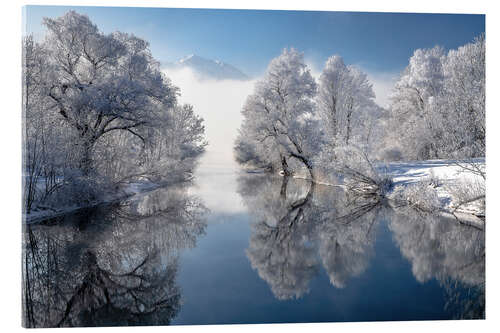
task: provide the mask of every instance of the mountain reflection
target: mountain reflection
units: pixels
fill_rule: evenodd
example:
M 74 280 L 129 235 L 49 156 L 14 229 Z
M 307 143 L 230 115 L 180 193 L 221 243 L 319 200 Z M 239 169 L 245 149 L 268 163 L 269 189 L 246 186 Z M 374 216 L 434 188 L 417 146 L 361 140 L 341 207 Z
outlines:
M 178 250 L 195 246 L 197 237 L 204 234 L 206 225 L 202 218 L 206 210 L 198 200 L 188 195 L 184 188 L 168 188 L 154 191 L 135 198 L 128 203 L 89 210 L 53 221 L 24 227 L 23 258 L 23 318 L 25 327 L 94 326 L 138 325 L 168 325 L 179 311 L 181 303 L 180 290 L 176 283 Z
M 253 218 L 252 233 L 246 254 L 252 266 L 263 280 L 267 282 L 276 298 L 283 300 L 301 297 L 308 292 L 311 279 L 318 274 L 321 267 L 327 272 L 331 285 L 337 288 L 344 288 L 351 279 L 365 272 L 374 256 L 374 246 L 378 224 L 385 219 L 392 234 L 393 240 L 403 256 L 411 263 L 414 277 L 420 284 L 435 278 L 448 293 L 448 305 L 457 316 L 466 318 L 468 312 L 471 317 L 484 317 L 484 278 L 485 264 L 484 231 L 460 224 L 453 220 L 428 214 L 423 215 L 410 208 L 392 208 L 377 197 L 354 197 L 337 187 L 314 185 L 306 181 L 276 177 L 243 175 L 239 177 L 238 191 Z M 463 296 L 466 287 L 468 295 L 476 294 L 475 298 Z
M 254 219 L 247 255 L 253 268 L 257 270 L 260 277 L 269 284 L 274 295 L 279 299 L 299 298 L 309 291 L 309 281 L 318 273 L 321 264 L 325 268 L 333 286 L 343 288 L 349 279 L 362 273 L 368 265 L 374 238 L 372 232 L 377 214 L 380 208 L 377 198 L 350 198 L 339 188 L 326 187 L 295 179 L 259 176 L 241 176 L 239 180 L 239 192 Z

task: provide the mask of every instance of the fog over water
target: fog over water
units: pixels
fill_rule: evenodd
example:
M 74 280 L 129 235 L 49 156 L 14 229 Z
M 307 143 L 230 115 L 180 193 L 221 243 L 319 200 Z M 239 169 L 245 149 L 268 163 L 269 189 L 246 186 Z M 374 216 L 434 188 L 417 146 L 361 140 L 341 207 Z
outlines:
M 199 163 L 205 168 L 222 168 L 226 169 L 230 168 L 235 169 L 236 165 L 232 153 L 232 149 L 242 117 L 240 112 L 247 96 L 252 93 L 254 85 L 256 80 L 243 81 L 237 80 L 223 80 L 199 79 L 189 68 L 185 68 L 178 70 L 168 70 L 164 72 L 181 90 L 180 102 L 184 103 L 188 103 L 194 106 L 196 112 L 204 118 L 205 122 L 206 136 L 209 143 L 206 154 Z
M 252 93 L 256 80 L 243 81 L 239 80 L 226 80 L 200 79 L 189 67 L 176 70 L 165 70 L 165 74 L 181 89 L 180 102 L 194 105 L 195 111 L 205 119 L 205 132 L 208 144 L 206 151 L 200 159 L 198 167 L 195 174 L 196 182 L 192 191 L 203 199 L 207 207 L 222 214 L 232 214 L 241 212 L 244 208 L 238 195 L 233 195 L 236 191 L 236 180 L 239 169 L 233 157 L 233 143 L 238 133 L 238 129 L 242 120 L 241 111 L 247 96 Z

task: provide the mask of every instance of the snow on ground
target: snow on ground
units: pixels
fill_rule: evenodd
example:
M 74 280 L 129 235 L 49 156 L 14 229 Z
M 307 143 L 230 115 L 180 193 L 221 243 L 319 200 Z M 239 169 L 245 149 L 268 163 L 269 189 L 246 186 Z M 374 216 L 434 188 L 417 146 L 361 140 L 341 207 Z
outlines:
M 389 198 L 399 192 L 413 186 L 427 186 L 433 189 L 439 201 L 442 210 L 452 212 L 456 212 L 472 214 L 481 216 L 485 213 L 480 200 L 465 204 L 456 209 L 460 202 L 463 202 L 465 197 L 473 198 L 484 189 L 484 178 L 465 169 L 459 165 L 467 165 L 460 161 L 454 160 L 428 160 L 426 161 L 398 162 L 394 162 L 378 166 L 379 172 L 389 177 L 393 180 L 394 186 L 393 190 L 388 195 Z M 471 161 L 484 170 L 485 164 L 484 158 L 478 158 Z
M 393 162 L 379 166 L 378 168 L 381 172 L 391 176 L 396 184 L 407 184 L 416 182 L 424 178 L 428 178 L 433 176 L 444 181 L 455 181 L 460 179 L 465 180 L 474 180 L 478 178 L 478 176 L 466 171 L 458 165 L 459 161 L 453 160 L 428 160 L 424 161 L 398 162 Z M 484 166 L 484 158 L 473 159 L 474 162 Z
M 159 187 L 159 185 L 146 181 L 141 182 L 134 182 L 129 184 L 117 192 L 112 194 L 104 194 L 101 199 L 84 205 L 72 205 L 54 208 L 51 207 L 46 209 L 34 209 L 28 214 L 23 214 L 22 218 L 25 223 L 28 224 L 39 222 L 51 218 L 53 218 L 76 212 L 80 210 L 112 203 L 126 198 L 153 190 Z

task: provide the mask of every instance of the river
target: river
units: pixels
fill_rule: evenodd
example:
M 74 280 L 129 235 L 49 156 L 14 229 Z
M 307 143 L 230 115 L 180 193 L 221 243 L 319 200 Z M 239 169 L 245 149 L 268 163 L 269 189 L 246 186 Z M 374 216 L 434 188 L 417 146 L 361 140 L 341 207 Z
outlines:
M 23 227 L 23 323 L 29 327 L 249 323 L 318 322 L 484 318 L 485 253 L 484 231 L 457 223 L 453 220 L 421 213 L 406 207 L 395 208 L 376 197 L 353 197 L 340 188 L 314 185 L 306 181 L 259 174 L 247 174 L 231 166 L 201 164 L 194 184 L 174 186 L 136 195 L 122 202 L 87 210 Z

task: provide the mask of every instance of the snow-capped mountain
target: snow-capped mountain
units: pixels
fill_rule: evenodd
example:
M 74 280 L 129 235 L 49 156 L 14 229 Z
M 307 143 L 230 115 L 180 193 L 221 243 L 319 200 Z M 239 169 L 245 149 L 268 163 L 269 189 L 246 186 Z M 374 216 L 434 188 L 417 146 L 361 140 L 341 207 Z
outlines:
M 239 80 L 247 80 L 250 78 L 240 70 L 233 66 L 218 60 L 213 60 L 204 58 L 197 55 L 189 55 L 174 63 L 168 63 L 164 65 L 165 70 L 174 69 L 189 68 L 202 79 L 209 79 L 222 80 L 226 79 Z

